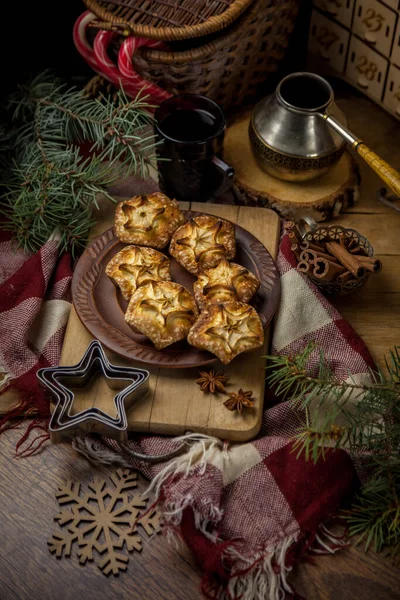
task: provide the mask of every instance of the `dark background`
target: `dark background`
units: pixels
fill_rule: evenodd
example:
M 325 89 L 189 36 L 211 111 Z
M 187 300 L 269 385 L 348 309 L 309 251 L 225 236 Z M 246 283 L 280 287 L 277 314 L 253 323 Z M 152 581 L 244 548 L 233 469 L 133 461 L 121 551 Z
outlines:
M 20 83 L 24 82 L 29 76 L 37 74 L 46 69 L 53 69 L 57 75 L 73 83 L 86 83 L 93 73 L 75 49 L 72 39 L 72 31 L 75 20 L 86 9 L 82 0 L 69 0 L 58 2 L 48 0 L 19 2 L 7 0 L 7 7 L 2 7 L 2 25 L 0 35 L 0 41 L 2 61 L 2 74 L 1 97 L 5 98 Z M 311 0 L 302 0 L 299 16 L 286 59 L 282 63 L 278 73 L 266 86 L 268 88 L 286 72 L 301 70 L 305 63 L 305 49 Z
M 92 72 L 76 50 L 72 40 L 72 31 L 74 22 L 79 15 L 86 10 L 82 0 L 68 0 L 61 2 L 46 0 L 17 2 L 13 0 L 6 0 L 7 7 L 2 17 L 2 25 L 0 35 L 1 53 L 3 66 L 2 97 L 6 96 L 11 90 L 15 89 L 16 83 L 25 81 L 28 76 L 37 74 L 46 69 L 52 69 L 61 77 L 68 79 L 78 77 L 89 79 Z

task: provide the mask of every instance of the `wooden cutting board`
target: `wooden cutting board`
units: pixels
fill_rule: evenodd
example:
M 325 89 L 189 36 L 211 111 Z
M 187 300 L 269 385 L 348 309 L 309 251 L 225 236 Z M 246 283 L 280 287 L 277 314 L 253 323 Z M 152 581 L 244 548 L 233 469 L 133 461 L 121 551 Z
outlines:
M 265 362 L 263 357 L 267 352 L 270 336 L 270 327 L 266 331 L 264 347 L 240 356 L 227 367 L 218 362 L 205 368 L 222 369 L 230 379 L 227 391 L 252 390 L 255 400 L 254 408 L 246 411 L 241 415 L 227 410 L 222 404 L 227 396 L 202 393 L 195 381 L 198 376 L 198 369 L 168 369 L 151 367 L 125 359 L 105 349 L 110 360 L 114 365 L 136 366 L 150 370 L 150 393 L 128 411 L 128 426 L 131 431 L 172 435 L 180 435 L 190 431 L 203 433 L 234 441 L 245 441 L 255 437 L 261 425 L 265 380 Z M 205 212 L 226 218 L 248 230 L 262 242 L 274 258 L 276 258 L 279 239 L 280 223 L 277 214 L 269 209 L 196 203 L 181 203 L 182 209 Z M 60 365 L 73 365 L 78 363 L 90 342 L 93 338 L 83 325 L 72 306 L 60 359 Z M 113 406 L 113 393 L 102 378 L 97 378 L 88 387 L 76 392 L 72 413 L 78 412 L 92 405 L 107 411 Z M 112 226 L 115 206 L 107 201 L 102 208 L 102 217 L 93 228 L 91 237 L 95 237 Z
M 225 408 L 223 403 L 227 396 L 203 393 L 195 383 L 198 376 L 198 369 L 170 369 L 149 367 L 143 364 L 127 360 L 107 350 L 107 354 L 111 362 L 117 365 L 136 366 L 150 370 L 150 393 L 128 411 L 128 430 L 146 433 L 156 433 L 172 435 L 181 435 L 188 431 L 199 432 L 235 441 L 243 441 L 253 438 L 258 432 L 261 425 L 263 401 L 265 385 L 265 362 L 263 357 L 267 352 L 270 328 L 267 329 L 264 346 L 256 351 L 242 355 L 226 367 L 217 362 L 212 367 L 222 370 L 231 379 L 227 391 L 236 391 L 240 388 L 253 391 L 256 406 L 240 415 Z M 237 223 L 255 235 L 265 246 L 276 259 L 279 239 L 280 223 L 277 214 L 269 209 L 195 203 L 182 203 L 181 208 L 218 215 Z M 60 364 L 65 365 L 77 364 L 92 338 L 79 319 L 74 308 L 72 307 L 64 341 Z M 74 411 L 79 411 L 88 406 L 96 406 L 105 410 L 112 405 L 112 392 L 103 379 L 97 379 L 87 392 L 82 391 L 75 399 Z M 112 205 L 92 232 L 93 237 L 112 226 L 114 209 Z

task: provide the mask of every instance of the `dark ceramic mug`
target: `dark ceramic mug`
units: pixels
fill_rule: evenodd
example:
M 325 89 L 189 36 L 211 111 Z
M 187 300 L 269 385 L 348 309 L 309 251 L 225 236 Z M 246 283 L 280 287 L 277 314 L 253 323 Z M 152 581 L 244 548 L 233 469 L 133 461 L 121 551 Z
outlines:
M 226 125 L 225 116 L 220 106 L 206 96 L 194 94 L 185 94 L 171 97 L 162 103 L 155 112 L 156 127 L 155 125 L 156 137 L 160 143 L 157 147 L 157 160 L 160 190 L 168 196 L 183 201 L 205 201 L 223 194 L 232 186 L 234 170 L 222 160 L 223 142 Z

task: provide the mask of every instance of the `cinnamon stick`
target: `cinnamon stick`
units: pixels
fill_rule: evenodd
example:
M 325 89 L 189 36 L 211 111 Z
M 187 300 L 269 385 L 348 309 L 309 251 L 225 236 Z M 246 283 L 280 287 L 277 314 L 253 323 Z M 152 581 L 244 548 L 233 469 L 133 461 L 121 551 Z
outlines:
M 354 277 L 350 271 L 345 271 L 345 272 L 337 277 L 337 282 L 341 284 L 343 284 L 352 279 L 354 279 Z
M 296 227 L 295 223 L 292 221 L 286 221 L 283 226 L 285 230 L 289 230 L 297 228 Z
M 329 252 L 338 259 L 341 264 L 356 277 L 360 278 L 364 276 L 366 271 L 365 267 L 361 264 L 357 258 L 349 252 L 339 243 L 331 241 L 326 243 L 326 247 Z
M 298 260 L 300 260 L 301 249 L 298 243 L 293 243 L 291 247 L 292 252 L 293 252 Z
M 358 245 L 351 247 L 347 247 L 347 248 L 353 255 L 361 253 L 364 253 L 360 255 L 366 257 L 368 256 L 366 250 L 362 247 L 359 245 Z
M 295 223 L 291 221 L 286 221 L 283 226 L 290 238 L 293 239 L 295 238 L 298 243 L 302 242 L 301 241 L 301 235 Z M 289 235 L 289 234 L 293 234 L 294 235 Z
M 300 239 L 294 231 L 289 231 L 288 230 L 287 235 L 292 242 L 293 243 L 298 243 L 299 245 L 301 237 Z
M 375 259 L 371 257 L 357 256 L 357 258 L 361 265 L 367 270 L 371 272 L 375 272 L 376 273 L 381 271 L 382 267 L 382 263 L 379 259 Z
M 304 261 L 300 261 L 297 266 L 297 269 L 299 272 L 306 273 L 308 272 L 310 268 L 310 264 L 309 263 Z
M 313 275 L 315 277 L 321 280 L 326 281 L 326 277 L 328 273 L 329 269 L 329 264 L 327 263 L 329 262 L 324 259 L 317 259 L 314 264 Z
M 301 243 L 301 247 L 304 249 L 312 249 L 312 250 L 320 252 L 320 251 L 324 252 L 325 251 L 325 247 L 324 246 L 320 246 L 311 242 L 307 241 L 309 240 L 305 240 Z
M 356 238 L 347 238 L 347 250 L 353 254 L 357 254 L 361 252 L 364 256 L 368 256 L 366 249 L 359 244 Z
M 314 266 L 313 275 L 323 281 L 331 281 L 336 280 L 337 276 L 345 272 L 345 267 L 337 263 L 321 258 L 317 258 L 314 262 L 315 268 Z
M 302 261 L 314 263 L 317 258 L 317 255 L 315 251 L 311 250 L 303 250 L 300 255 L 300 261 Z
M 324 247 L 321 247 L 306 240 L 300 244 L 300 247 L 304 249 L 304 250 L 308 249 L 312 250 L 317 253 L 317 256 L 333 262 L 338 262 L 336 258 L 330 254 L 327 254 Z

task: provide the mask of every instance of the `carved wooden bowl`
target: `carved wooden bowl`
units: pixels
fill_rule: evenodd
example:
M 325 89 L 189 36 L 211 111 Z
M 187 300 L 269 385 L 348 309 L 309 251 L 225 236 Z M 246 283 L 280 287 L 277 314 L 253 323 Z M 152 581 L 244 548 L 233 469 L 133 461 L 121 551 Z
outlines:
M 133 360 L 160 367 L 173 368 L 183 368 L 196 367 L 217 361 L 216 357 L 208 352 L 197 349 L 189 345 L 186 340 L 178 342 L 161 350 L 156 350 L 151 341 L 140 333 L 132 329 L 125 321 L 124 316 L 127 306 L 127 302 L 105 273 L 105 267 L 114 255 L 125 246 L 115 237 L 112 227 L 95 239 L 82 255 L 75 269 L 72 284 L 73 301 L 78 315 L 85 327 L 108 348 L 123 356 Z M 280 296 L 280 280 L 276 265 L 270 254 L 257 238 L 240 226 L 235 224 L 237 251 L 234 261 L 246 267 L 258 277 L 262 284 L 250 303 L 258 312 L 265 328 L 271 321 L 277 309 Z M 195 277 L 188 272 L 170 255 L 172 280 L 181 284 L 192 293 Z M 188 219 L 199 214 L 191 211 L 184 211 Z

